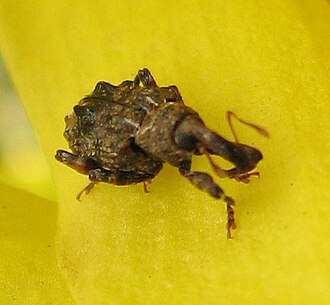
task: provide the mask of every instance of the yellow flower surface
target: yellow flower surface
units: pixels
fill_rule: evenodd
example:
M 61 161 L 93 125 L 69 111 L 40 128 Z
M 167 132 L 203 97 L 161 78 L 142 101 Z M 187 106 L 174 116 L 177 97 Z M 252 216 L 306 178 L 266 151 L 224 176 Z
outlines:
M 50 165 L 57 191 L 57 208 L 51 203 L 4 186 L 1 197 L 12 217 L 5 218 L 6 209 L 1 210 L 1 219 L 7 219 L 0 234 L 4 249 L 0 254 L 1 304 L 11 304 L 16 295 L 15 304 L 230 304 L 329 304 L 330 270 L 329 218 L 330 214 L 330 106 L 330 2 L 325 0 L 179 1 L 48 1 L 35 0 L 15 2 L 3 0 L 0 4 L 0 45 L 2 54 Z M 195 188 L 172 167 L 167 164 L 149 187 L 151 193 L 145 194 L 141 185 L 123 187 L 101 184 L 79 202 L 74 197 L 88 183 L 88 179 L 53 160 L 56 149 L 68 149 L 63 135 L 64 117 L 79 99 L 90 92 L 98 80 L 105 80 L 117 84 L 126 79 L 133 79 L 138 69 L 148 66 L 159 85 L 177 84 L 186 104 L 198 111 L 208 126 L 228 138 L 233 139 L 225 120 L 225 112 L 230 109 L 244 118 L 264 126 L 272 136 L 268 141 L 245 126 L 236 126 L 241 142 L 260 148 L 265 157 L 258 167 L 261 177 L 246 185 L 234 181 L 216 180 L 236 202 L 237 229 L 232 240 L 227 240 L 225 231 L 226 215 L 224 204 Z M 194 169 L 213 172 L 205 157 L 198 157 L 193 160 Z M 30 228 L 31 234 L 15 226 Z M 222 165 L 221 157 L 215 159 Z

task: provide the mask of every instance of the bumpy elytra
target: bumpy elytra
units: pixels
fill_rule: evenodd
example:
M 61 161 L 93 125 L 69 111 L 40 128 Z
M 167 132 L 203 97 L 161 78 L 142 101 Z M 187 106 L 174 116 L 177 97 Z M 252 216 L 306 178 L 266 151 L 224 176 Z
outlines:
M 78 172 L 89 176 L 90 184 L 81 191 L 77 197 L 78 201 L 83 192 L 88 193 L 96 183 L 103 182 L 118 185 L 126 185 L 151 181 L 163 167 L 163 163 L 167 162 L 178 168 L 180 173 L 190 181 L 193 185 L 218 199 L 223 199 L 227 206 L 227 236 L 231 239 L 231 230 L 236 228 L 233 206 L 235 201 L 225 194 L 223 190 L 215 183 L 209 174 L 191 170 L 192 156 L 206 154 L 217 176 L 233 178 L 248 184 L 250 175 L 258 175 L 258 172 L 251 172 L 262 158 L 261 152 L 253 147 L 239 143 L 235 134 L 235 142 L 228 141 L 213 131 L 207 128 L 197 112 L 185 105 L 176 86 L 159 87 L 147 68 L 139 70 L 133 82 L 128 80 L 116 86 L 106 82 L 98 82 L 92 94 L 85 97 L 73 108 L 73 112 L 65 117 L 66 128 L 64 134 L 72 153 L 62 150 L 57 151 L 55 158 Z M 233 168 L 226 171 L 215 164 L 209 155 L 218 155 L 234 164 Z M 232 129 L 231 118 L 233 117 L 267 135 L 266 131 L 257 125 L 249 123 L 239 118 L 233 112 L 227 112 L 227 119 Z

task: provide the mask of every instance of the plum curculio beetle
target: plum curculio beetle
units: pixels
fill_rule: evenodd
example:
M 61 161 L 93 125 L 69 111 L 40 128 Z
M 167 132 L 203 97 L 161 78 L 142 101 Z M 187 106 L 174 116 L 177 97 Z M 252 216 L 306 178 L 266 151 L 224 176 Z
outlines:
M 229 141 L 207 128 L 196 111 L 185 105 L 176 86 L 159 87 L 147 68 L 139 70 L 133 81 L 126 80 L 117 86 L 104 82 L 98 82 L 92 94 L 85 97 L 73 108 L 73 112 L 65 117 L 66 126 L 64 136 L 68 142 L 72 153 L 62 150 L 56 152 L 55 158 L 78 172 L 89 176 L 90 183 L 76 196 L 79 201 L 82 193 L 88 194 L 97 182 L 103 182 L 118 185 L 126 185 L 143 182 L 147 192 L 145 184 L 158 174 L 166 162 L 178 168 L 180 173 L 190 181 L 193 185 L 217 199 L 223 199 L 227 207 L 227 237 L 231 239 L 231 230 L 236 228 L 233 206 L 235 202 L 215 183 L 209 174 L 191 170 L 192 156 L 205 154 L 215 172 L 218 176 L 232 178 L 248 184 L 250 176 L 260 174 L 256 172 L 251 172 L 262 158 L 261 152 L 253 147 L 239 143 L 232 125 L 232 117 L 255 129 L 263 135 L 268 136 L 266 130 L 261 127 L 241 119 L 233 112 L 227 111 L 227 120 L 235 138 L 235 142 Z M 210 155 L 217 155 L 234 164 L 233 168 L 226 170 L 215 164 Z

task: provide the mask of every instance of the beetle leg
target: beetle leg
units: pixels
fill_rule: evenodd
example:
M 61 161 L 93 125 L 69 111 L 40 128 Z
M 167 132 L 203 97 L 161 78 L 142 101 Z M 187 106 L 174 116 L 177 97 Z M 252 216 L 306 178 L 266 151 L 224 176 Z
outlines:
M 253 176 L 257 176 L 258 178 L 260 177 L 260 173 L 258 171 L 252 172 L 242 172 L 236 168 L 232 168 L 234 169 L 227 170 L 225 171 L 228 177 L 232 178 L 240 182 L 247 184 L 250 182 L 250 177 Z
M 240 182 L 246 183 L 247 185 L 250 181 L 249 177 L 254 176 L 260 177 L 260 173 L 256 171 L 257 172 L 241 172 L 236 168 L 231 169 L 229 170 L 225 170 L 216 164 L 208 153 L 205 153 L 211 166 L 217 175 L 222 178 L 227 177 L 232 178 Z
M 149 181 L 144 181 L 143 183 L 143 187 L 145 193 L 147 193 L 145 194 L 150 193 L 149 188 L 148 190 L 147 183 L 149 183 L 150 185 L 151 181 L 150 179 Z
M 227 215 L 227 222 L 226 226 L 227 232 L 227 238 L 230 239 L 232 238 L 231 234 L 231 230 L 235 230 L 237 226 L 236 225 L 234 215 L 234 208 L 233 210 L 234 200 L 231 198 L 226 196 L 225 201 L 226 201 Z
M 88 195 L 90 193 L 91 189 L 93 189 L 96 183 L 97 182 L 90 182 L 88 185 L 77 194 L 76 198 L 79 202 L 80 201 L 82 200 L 80 199 L 83 193 L 85 193 L 85 195 Z
M 212 177 L 208 174 L 203 172 L 193 171 L 190 170 L 191 165 L 191 161 L 185 161 L 181 163 L 179 169 L 180 173 L 185 177 L 195 186 L 203 191 L 208 193 L 212 196 L 218 199 L 222 199 L 226 202 L 227 212 L 227 222 L 226 226 L 227 230 L 227 238 L 230 239 L 231 237 L 231 230 L 236 229 L 236 225 L 234 215 L 234 211 L 233 206 L 235 205 L 235 201 L 231 197 L 227 196 L 221 188 L 213 181 Z

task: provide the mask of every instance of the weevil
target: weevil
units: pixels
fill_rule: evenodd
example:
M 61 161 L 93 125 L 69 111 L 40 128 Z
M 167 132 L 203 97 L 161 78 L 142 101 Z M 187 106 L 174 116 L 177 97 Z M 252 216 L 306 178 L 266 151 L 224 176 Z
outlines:
M 138 183 L 143 183 L 146 191 L 145 183 L 151 181 L 161 170 L 165 162 L 177 167 L 181 175 L 188 179 L 194 186 L 216 198 L 224 200 L 227 208 L 227 237 L 231 239 L 231 230 L 236 228 L 233 208 L 235 201 L 224 192 L 208 173 L 191 170 L 192 155 L 206 155 L 217 176 L 232 178 L 248 184 L 251 176 L 260 174 L 252 171 L 263 157 L 260 151 L 250 146 L 239 143 L 232 124 L 232 117 L 255 129 L 263 135 L 268 136 L 267 131 L 261 127 L 243 120 L 231 111 L 227 111 L 227 120 L 235 138 L 234 142 L 228 140 L 206 127 L 198 113 L 184 103 L 177 86 L 159 87 L 147 68 L 139 70 L 134 80 L 127 80 L 116 86 L 103 81 L 98 82 L 93 92 L 79 101 L 73 108 L 73 112 L 65 117 L 66 126 L 64 134 L 72 153 L 64 150 L 58 150 L 55 155 L 56 159 L 82 174 L 88 175 L 90 182 L 77 196 L 78 201 L 83 193 L 88 194 L 97 182 L 103 182 L 118 185 L 126 185 Z M 234 167 L 230 169 L 223 169 L 214 162 L 210 155 L 217 155 L 232 163 Z

